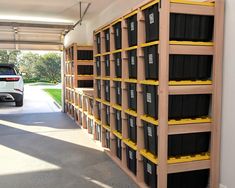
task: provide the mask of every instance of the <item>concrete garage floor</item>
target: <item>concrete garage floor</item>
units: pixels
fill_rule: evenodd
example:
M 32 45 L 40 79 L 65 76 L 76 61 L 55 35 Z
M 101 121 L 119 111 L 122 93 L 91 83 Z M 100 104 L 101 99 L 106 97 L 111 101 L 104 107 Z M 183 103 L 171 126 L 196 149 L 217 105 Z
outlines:
M 8 106 L 1 107 L 0 116 L 0 187 L 3 188 L 88 188 L 95 188 L 99 187 L 104 188 L 114 187 L 121 188 L 135 188 L 136 186 L 131 179 L 129 179 L 125 173 L 119 169 L 93 140 L 70 119 L 64 114 L 59 112 L 55 112 L 52 107 L 50 113 L 47 107 L 44 112 L 38 113 L 26 113 L 28 108 L 27 105 L 39 103 L 43 97 L 36 95 L 32 98 L 28 99 L 26 94 L 26 110 L 22 109 L 15 110 Z M 18 112 L 14 114 L 9 114 L 9 112 Z M 32 88 L 27 88 L 31 91 Z

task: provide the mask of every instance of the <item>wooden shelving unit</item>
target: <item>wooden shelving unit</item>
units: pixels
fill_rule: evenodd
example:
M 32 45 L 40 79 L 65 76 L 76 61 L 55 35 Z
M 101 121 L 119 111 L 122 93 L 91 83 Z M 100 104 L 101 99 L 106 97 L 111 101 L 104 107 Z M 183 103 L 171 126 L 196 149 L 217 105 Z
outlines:
M 78 103 L 77 98 L 78 92 L 82 92 L 79 90 L 91 90 L 88 88 L 93 88 L 93 47 L 91 46 L 80 46 L 76 44 L 72 44 L 72 45 L 68 47 L 65 51 L 65 57 L 66 55 L 65 62 L 65 105 L 67 114 L 73 119 L 76 120 L 79 109 L 77 109 L 77 105 Z
M 163 188 L 167 188 L 167 183 L 172 175 L 180 173 L 208 169 L 210 173 L 208 184 L 210 188 L 219 188 L 219 182 L 220 145 L 221 113 L 222 68 L 224 1 L 222 0 L 199 2 L 184 0 L 166 0 L 162 1 L 154 0 L 147 0 L 116 20 L 94 31 L 94 101 L 95 139 L 100 140 L 103 147 L 106 147 L 108 155 L 141 187 L 148 187 L 145 182 L 144 168 L 144 162 L 146 159 L 156 165 L 157 183 L 156 187 Z M 212 41 L 194 41 L 170 40 L 169 34 L 171 31 L 172 14 L 201 15 L 214 17 L 214 35 Z M 170 55 L 204 55 L 213 56 L 212 75 L 210 80 L 170 80 Z M 169 119 L 169 97 L 173 95 L 190 95 L 192 94 L 209 94 L 211 97 L 210 112 L 208 117 L 185 119 Z M 168 143 L 170 136 L 194 133 L 210 133 L 210 148 L 208 153 L 199 153 L 195 155 L 173 157 L 168 155 Z M 158 5 L 159 15 L 159 39 L 151 42 L 146 42 L 145 15 L 145 10 L 157 4 Z M 149 46 L 157 45 L 156 53 L 159 57 L 159 67 L 158 65 L 159 79 L 147 80 L 145 72 L 144 49 Z M 155 105 L 158 106 L 158 119 L 146 116 L 144 108 L 144 86 L 155 86 L 155 91 L 158 96 L 158 101 Z M 156 155 L 146 150 L 144 136 L 144 125 L 145 121 L 158 127 L 156 133 L 158 150 Z M 128 19 L 136 15 L 138 25 L 137 30 L 138 35 L 137 45 L 129 47 L 128 43 Z M 137 78 L 130 78 L 128 70 L 128 52 L 132 50 L 137 50 Z M 136 120 L 137 134 L 136 142 L 131 141 L 128 134 L 129 120 L 130 115 Z M 130 95 L 129 88 L 132 83 L 136 86 L 137 106 L 136 110 L 130 109 L 128 104 Z M 136 160 L 136 174 L 131 172 L 130 168 L 127 167 L 130 153 L 133 160 Z M 115 48 L 115 34 L 117 37 L 117 32 L 121 32 L 122 37 L 120 50 Z M 116 99 L 117 83 L 121 83 L 121 105 Z M 118 110 L 121 112 L 121 128 L 119 131 L 116 126 Z M 117 77 L 114 70 L 121 65 L 121 77 Z M 110 49 L 106 49 L 105 37 L 110 39 Z M 121 24 L 121 31 L 116 31 L 117 22 Z M 108 55 L 110 60 L 109 66 L 106 65 Z M 121 59 L 117 60 L 118 53 L 121 53 Z M 110 91 L 110 98 L 105 94 Z M 107 67 L 110 69 L 110 74 L 107 73 Z M 107 111 L 111 113 L 107 119 Z
M 75 91 L 75 119 L 76 123 L 84 129 L 87 129 L 89 134 L 94 134 L 93 127 L 94 126 L 93 119 L 93 110 L 94 102 L 93 95 L 94 89 L 92 88 L 76 88 Z

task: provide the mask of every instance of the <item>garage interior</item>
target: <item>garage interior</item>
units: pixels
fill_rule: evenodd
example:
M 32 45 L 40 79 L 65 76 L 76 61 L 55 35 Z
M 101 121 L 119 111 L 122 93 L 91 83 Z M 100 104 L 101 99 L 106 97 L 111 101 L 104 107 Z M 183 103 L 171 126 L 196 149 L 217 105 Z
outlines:
M 99 141 L 95 141 L 92 136 L 87 133 L 83 126 L 80 127 L 65 113 L 56 112 L 52 113 L 26 113 L 16 114 L 12 112 L 7 114 L 0 114 L 0 155 L 3 160 L 0 163 L 3 168 L 0 171 L 0 187 L 8 188 L 17 187 L 40 187 L 44 188 L 49 187 L 126 187 L 146 187 L 142 176 L 142 184 L 134 178 L 124 169 L 119 167 L 106 153 L 107 148 L 103 148 Z M 95 36 L 104 27 L 126 14 L 133 11 L 141 4 L 152 2 L 149 0 L 145 1 L 141 0 L 130 0 L 127 2 L 123 0 L 101 0 L 97 1 L 93 0 L 86 0 L 81 2 L 77 0 L 55 0 L 47 1 L 43 0 L 39 1 L 31 0 L 24 1 L 14 0 L 8 1 L 4 0 L 0 0 L 0 49 L 15 50 L 35 50 L 58 51 L 63 52 L 62 61 L 63 99 L 63 111 L 67 113 L 66 104 L 66 61 L 68 61 L 66 54 L 66 50 L 74 44 L 81 46 L 94 46 L 94 56 L 99 55 L 96 48 L 96 42 Z M 222 104 L 221 111 L 222 115 L 221 122 L 220 165 L 218 173 L 218 182 L 212 182 L 214 188 L 230 188 L 234 187 L 233 174 L 235 153 L 232 147 L 234 141 L 233 110 L 234 103 L 232 98 L 235 93 L 234 84 L 233 46 L 235 39 L 232 33 L 235 29 L 234 24 L 234 13 L 233 8 L 235 4 L 232 0 L 226 0 L 225 4 L 223 65 Z M 223 6 L 224 0 L 215 0 L 218 5 Z M 206 0 L 186 0 L 200 3 Z M 166 184 L 159 183 L 160 187 L 166 187 Z M 213 3 L 213 1 L 208 0 L 207 3 Z M 138 171 L 143 169 L 137 168 Z M 160 173 L 161 177 L 165 177 Z

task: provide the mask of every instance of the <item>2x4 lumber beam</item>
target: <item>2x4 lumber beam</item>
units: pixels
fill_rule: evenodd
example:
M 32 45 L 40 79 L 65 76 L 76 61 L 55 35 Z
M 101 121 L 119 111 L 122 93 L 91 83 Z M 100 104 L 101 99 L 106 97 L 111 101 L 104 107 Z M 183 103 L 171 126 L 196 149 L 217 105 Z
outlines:
M 201 46 L 185 45 L 170 45 L 170 54 L 184 54 L 182 55 L 188 54 L 193 55 L 191 54 L 196 55 L 213 55 L 214 49 L 214 47 L 212 46 Z
M 210 132 L 211 130 L 211 123 L 203 123 L 201 124 L 193 124 L 179 125 L 169 126 L 169 135 L 182 134 L 195 133 L 206 132 Z
M 211 94 L 213 90 L 213 86 L 211 85 L 199 85 L 193 86 L 194 85 L 190 86 L 169 86 L 169 92 L 171 95 L 175 95 L 190 94 Z
M 212 125 L 211 146 L 211 168 L 210 187 L 213 188 L 219 188 L 220 172 L 220 149 L 221 127 L 221 118 L 222 96 L 222 80 L 223 58 L 223 49 L 224 43 L 223 45 L 224 37 L 224 11 L 225 7 L 224 4 L 225 0 L 216 0 L 215 3 L 215 12 L 214 41 L 214 51 L 213 74 L 213 84 L 212 107 L 212 121 L 213 127 Z
M 171 10 L 169 10 L 173 13 L 180 13 L 184 12 L 186 14 L 203 15 L 208 15 L 213 16 L 214 14 L 214 7 L 207 6 L 193 5 L 179 4 L 175 3 L 171 3 Z
M 176 173 L 189 171 L 196 170 L 209 169 L 210 167 L 210 160 L 201 160 L 203 161 L 198 161 L 183 163 L 172 164 L 168 165 L 168 173 Z M 210 187 L 212 188 L 211 185 Z
M 158 141 L 159 145 L 158 150 L 158 157 L 159 161 L 158 168 L 158 187 L 163 188 L 167 188 L 167 170 L 168 164 L 167 166 L 168 152 L 168 99 L 169 91 L 168 87 L 169 77 L 169 50 L 170 52 L 169 45 L 169 39 L 170 11 L 170 2 L 169 0 L 165 0 L 160 2 L 160 40 L 161 42 L 159 46 L 159 53 L 160 51 L 159 57 L 160 61 L 159 66 L 159 132 Z

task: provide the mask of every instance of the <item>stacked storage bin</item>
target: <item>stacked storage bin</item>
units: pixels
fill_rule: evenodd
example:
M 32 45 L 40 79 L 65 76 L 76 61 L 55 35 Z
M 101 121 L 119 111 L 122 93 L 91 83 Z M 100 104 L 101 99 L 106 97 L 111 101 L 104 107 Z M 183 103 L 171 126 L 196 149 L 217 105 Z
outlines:
M 93 129 L 94 129 L 94 139 L 97 140 L 101 141 L 101 116 L 102 106 L 101 102 L 99 98 L 97 98 L 98 96 L 96 92 L 95 95 L 95 99 L 94 114 L 94 125 L 95 125 Z
M 75 88 L 77 87 L 82 88 L 92 88 L 93 86 L 93 50 L 91 47 L 87 46 L 78 46 L 73 49 L 77 49 L 76 54 L 77 59 L 74 63 L 74 68 L 77 69 L 75 72 L 78 76 L 74 78 L 76 83 Z
M 78 78 L 78 87 L 93 87 L 93 83 L 92 83 L 93 75 L 93 67 L 91 63 L 93 60 L 93 51 L 91 50 L 82 50 L 78 49 L 77 54 L 77 60 L 78 58 L 77 66 L 76 65 L 75 63 L 75 68 L 77 67 L 77 73 L 78 75 L 81 79 Z M 85 78 L 87 77 L 88 79 L 86 80 Z M 90 79 L 88 78 L 92 78 L 92 79 Z
M 85 129 L 87 129 L 90 134 L 93 132 L 93 105 L 94 100 L 93 99 L 93 95 L 94 89 L 92 88 L 75 88 L 74 91 L 74 103 L 76 111 L 75 116 L 75 120 L 78 125 Z
M 115 74 L 116 78 L 121 78 L 122 76 L 122 57 L 121 52 L 118 52 L 114 54 L 115 68 Z
M 128 83 L 128 107 L 130 110 L 137 111 L 137 87 L 135 83 Z
M 125 114 L 124 118 L 123 131 L 126 131 L 123 133 L 124 137 L 123 140 L 124 144 L 124 148 L 126 151 L 125 156 L 126 154 L 126 166 L 133 175 L 136 176 L 137 172 L 137 114 L 137 80 L 138 58 L 137 59 L 138 32 L 137 11 L 134 12 L 125 16 L 123 22 L 126 26 L 126 30 L 123 34 L 128 40 L 123 44 L 124 52 L 125 57 L 124 69 L 127 70 L 123 76 L 124 80 L 124 97 L 125 97 L 124 101 L 127 101 L 127 104 L 123 105 L 124 107 Z
M 126 143 L 126 153 L 127 163 L 127 167 L 135 176 L 137 172 L 137 161 L 136 156 L 137 148 L 135 148 L 135 144 L 133 147 L 133 145 L 129 145 L 129 142 L 125 142 L 124 140 L 124 143 Z
M 100 141 L 101 142 L 103 147 L 110 148 L 110 118 L 111 114 L 110 109 L 110 66 L 111 60 L 109 52 L 110 50 L 110 40 L 111 38 L 110 29 L 106 29 L 101 32 L 96 33 L 95 38 L 95 50 L 96 54 L 94 60 L 95 58 L 95 82 L 94 80 L 96 92 L 95 99 L 96 97 L 95 114 L 96 130 L 95 139 Z M 104 52 L 106 55 L 101 54 Z
M 121 161 L 122 159 L 122 142 L 121 138 L 120 138 L 116 136 L 115 138 L 116 146 L 116 155 Z
M 110 130 L 105 130 L 105 145 L 106 143 L 105 147 L 110 149 Z
M 87 130 L 88 128 L 88 133 L 93 135 L 94 133 L 94 91 L 93 94 L 91 96 L 87 97 L 88 103 L 88 123 Z
M 113 25 L 114 34 L 114 38 L 115 50 L 118 50 L 122 48 L 122 26 L 121 21 L 118 22 Z
M 110 130 L 111 108 L 110 106 L 104 105 L 105 113 L 105 121 L 102 120 L 102 126 L 103 124 L 102 131 L 103 141 L 101 142 L 104 142 L 103 146 L 110 149 Z M 110 102 L 110 64 L 110 54 L 105 55 L 107 56 L 103 56 L 104 60 L 104 75 L 107 80 L 103 80 L 104 86 L 105 100 L 106 102 Z M 104 31 L 105 39 L 105 51 L 108 52 L 110 51 L 110 30 L 108 29 Z
M 102 116 L 102 97 L 103 93 L 102 88 L 103 85 L 101 77 L 102 73 L 102 58 L 100 54 L 101 54 L 102 43 L 102 38 L 101 33 L 97 33 L 94 38 L 95 43 L 94 48 L 94 90 L 95 88 L 94 97 L 94 128 L 93 126 L 94 134 L 94 139 L 100 142 L 102 141 L 102 122 L 101 124 Z
M 122 81 L 123 73 L 122 75 L 123 63 L 123 58 L 122 49 L 123 43 L 122 39 L 123 35 L 123 25 L 122 20 L 117 20 L 116 23 L 112 24 L 111 28 L 113 31 L 114 35 L 113 40 L 114 44 L 113 47 L 115 48 L 111 49 L 114 53 L 112 55 L 114 68 L 112 73 L 113 73 L 111 77 L 114 79 L 112 83 L 113 87 L 114 98 L 112 98 L 111 103 L 118 106 L 118 107 L 112 109 L 113 113 L 113 123 L 114 123 L 112 132 L 114 139 L 115 144 L 116 156 L 119 160 L 123 159 L 122 143 L 123 145 L 122 138 L 122 87 Z
M 128 62 L 129 78 L 132 79 L 137 79 L 137 49 L 132 49 L 134 50 L 131 50 L 127 52 L 128 54 Z
M 110 55 L 106 55 L 105 58 L 105 76 L 108 77 L 110 76 Z
M 149 7 L 143 11 L 145 18 L 145 36 L 147 45 L 142 48 L 144 55 L 144 66 L 145 76 L 144 80 L 153 81 L 158 81 L 159 77 L 159 65 L 158 44 L 153 43 L 159 40 L 159 17 L 158 4 L 153 4 L 155 5 Z M 158 89 L 157 84 L 151 85 L 149 83 L 142 86 L 143 92 L 144 114 L 149 117 L 153 119 L 158 119 L 158 98 L 157 91 Z M 157 129 L 156 125 L 147 121 L 142 121 L 144 129 L 144 143 L 145 149 L 153 154 L 157 155 L 158 146 Z M 144 171 L 145 183 L 150 186 L 156 185 L 157 178 L 155 175 L 156 169 L 156 165 L 150 161 L 144 158 Z M 146 176 L 148 173 L 153 175 L 151 178 Z
M 105 80 L 104 83 L 104 87 L 105 93 L 104 91 L 105 95 L 105 101 L 111 102 L 110 101 L 110 81 L 109 80 Z
M 122 88 L 121 84 L 123 84 L 119 81 L 115 81 L 114 83 L 115 93 L 115 104 L 120 105 L 121 107 L 122 101 Z
M 97 43 L 95 59 L 102 66 L 96 70 L 97 76 L 95 83 L 101 87 L 96 86 L 98 103 L 102 103 L 100 111 L 106 114 L 99 116 L 103 130 L 102 146 L 110 148 L 111 157 L 120 160 L 115 160 L 141 187 L 144 183 L 147 187 L 175 188 L 180 187 L 205 188 L 214 182 L 209 182 L 209 177 L 215 180 L 209 164 L 215 158 L 210 158 L 211 153 L 212 141 L 216 142 L 211 133 L 217 129 L 212 127 L 212 121 L 215 116 L 216 109 L 220 109 L 220 105 L 215 108 L 213 104 L 213 96 L 214 92 L 212 85 L 217 80 L 213 80 L 215 71 L 220 72 L 218 62 L 214 57 L 214 47 L 219 48 L 214 43 L 214 26 L 215 12 L 220 11 L 212 2 L 176 1 L 160 1 L 150 0 L 147 4 L 142 3 L 139 7 L 134 9 L 128 14 L 103 27 L 95 32 L 95 42 L 100 38 L 100 44 Z M 169 36 L 165 34 L 169 25 Z M 219 121 L 216 120 L 216 127 L 219 128 Z M 166 7 L 170 4 L 169 13 Z M 165 24 L 160 27 L 160 21 Z M 170 19 L 168 24 L 167 13 Z M 164 178 L 158 178 L 166 176 L 166 183 Z M 160 2 L 165 5 L 160 6 Z M 220 55 L 222 51 L 218 50 Z
M 106 52 L 110 52 L 110 29 L 107 29 L 104 31 L 105 35 L 105 48 Z
M 94 139 L 98 141 L 101 141 L 102 137 L 101 116 L 102 118 L 102 106 L 101 102 L 102 94 L 102 89 L 101 70 L 101 66 L 102 68 L 101 60 L 101 56 L 98 56 L 93 59 L 95 59 L 94 70 L 94 78 L 95 76 L 94 85 L 94 90 L 95 88 L 94 97 L 95 100 L 94 105 L 94 125 L 93 129 L 94 133 Z M 100 34 L 97 34 L 96 37 L 96 45 L 97 53 L 101 54 L 101 38 Z
M 92 89 L 90 90 L 84 91 L 84 104 L 86 105 L 85 110 L 83 108 L 83 113 L 87 115 L 87 120 L 86 127 L 89 134 L 93 134 L 94 132 L 93 126 L 94 127 L 93 123 L 94 105 L 94 97 L 93 99 L 94 93 L 94 89 Z
M 179 85 L 185 81 L 193 85 L 195 81 L 207 81 L 211 79 L 212 65 L 213 57 L 209 55 L 201 55 L 187 54 L 183 55 L 181 51 L 181 54 L 171 54 L 169 58 L 169 80 L 170 85 L 176 83 Z M 208 16 L 177 14 L 171 13 L 170 22 L 170 40 L 185 41 L 210 42 L 212 40 L 213 26 L 213 16 Z M 188 95 L 169 95 L 168 116 L 169 121 L 174 120 L 179 121 L 185 119 L 195 120 L 193 119 L 208 117 L 211 98 L 210 94 L 192 94 Z M 145 18 L 146 43 L 151 42 L 143 49 L 144 53 L 145 69 L 145 79 L 157 81 L 159 80 L 159 60 L 158 47 L 153 41 L 159 40 L 159 18 L 158 3 L 144 10 Z M 143 93 L 145 121 L 142 121 L 144 128 L 144 143 L 146 152 L 149 152 L 153 155 L 158 156 L 158 124 L 156 123 L 159 118 L 158 106 L 159 100 L 157 83 L 156 85 L 147 85 L 143 85 L 144 95 Z M 168 157 L 174 157 L 191 156 L 199 154 L 203 154 L 209 152 L 210 136 L 209 132 L 193 133 L 170 135 L 168 137 Z M 209 170 L 203 170 L 199 171 L 195 171 L 178 173 L 168 175 L 168 187 L 207 187 L 208 184 Z M 147 158 L 144 158 L 144 171 L 145 183 L 151 187 L 157 187 L 157 174 L 156 176 L 157 165 Z M 145 120 L 147 116 L 150 121 Z M 186 181 L 187 177 L 189 182 Z
M 127 138 L 123 141 L 126 145 L 127 168 L 132 172 L 132 174 L 136 175 L 137 171 L 137 123 L 137 86 L 136 77 L 131 77 L 134 76 L 130 74 L 130 68 L 129 71 L 129 80 L 126 81 L 127 95 L 128 104 L 127 105 L 128 110 L 125 110 L 127 120 L 125 124 L 126 127 L 125 130 L 128 134 L 125 134 Z M 129 63 L 129 69 L 130 67 L 130 61 Z
M 96 74 L 97 76 L 101 76 L 101 58 L 100 57 L 96 57 Z
M 103 51 L 107 54 L 102 56 L 103 60 L 103 65 L 102 69 L 103 74 L 102 76 L 107 79 L 105 79 L 103 80 L 104 88 L 104 99 L 103 99 L 106 103 L 106 105 L 102 105 L 105 107 L 105 119 L 102 119 L 102 123 L 103 127 L 102 126 L 103 137 L 102 144 L 105 147 L 110 149 L 111 141 L 110 130 L 111 130 L 110 126 L 111 122 L 111 108 L 110 104 L 111 100 L 111 82 L 110 78 L 111 74 L 111 58 L 110 49 L 111 35 L 109 27 L 108 29 L 103 30 L 103 35 L 104 35 L 102 43 L 104 43 L 104 47 Z
M 95 140 L 102 142 L 101 141 L 102 137 L 101 126 L 98 122 L 95 122 Z

